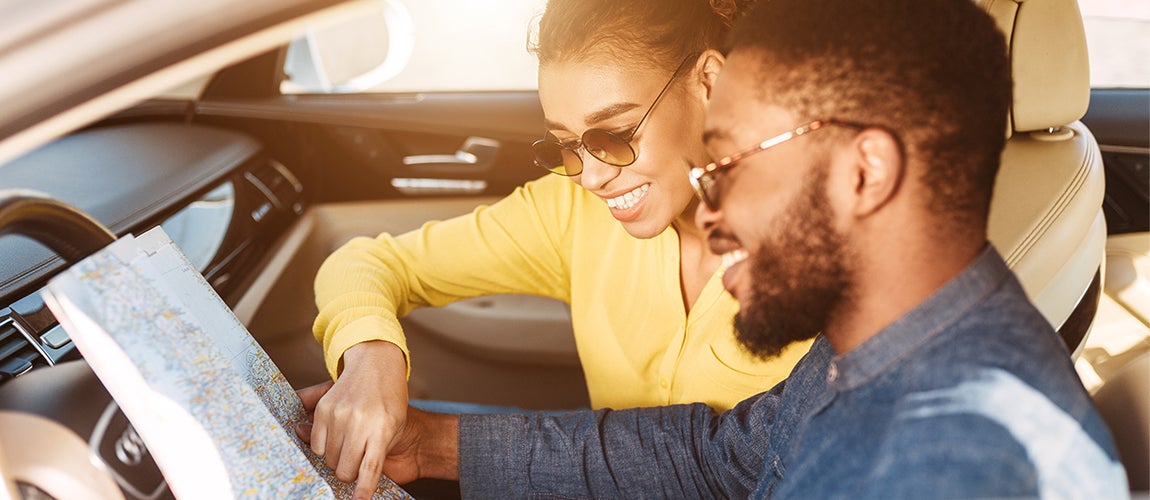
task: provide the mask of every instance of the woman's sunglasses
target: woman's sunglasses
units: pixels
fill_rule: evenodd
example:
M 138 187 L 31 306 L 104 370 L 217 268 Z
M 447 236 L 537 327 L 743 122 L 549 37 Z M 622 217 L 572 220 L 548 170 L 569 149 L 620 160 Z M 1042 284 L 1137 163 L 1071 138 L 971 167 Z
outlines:
M 587 129 L 582 135 L 578 143 L 569 146 L 560 142 L 550 135 L 533 143 L 532 148 L 535 158 L 535 164 L 555 174 L 566 176 L 575 176 L 582 173 L 583 164 L 579 149 L 585 150 L 595 158 L 610 165 L 624 167 L 633 164 L 637 158 L 637 153 L 631 143 L 636 133 L 675 79 L 687 64 L 698 58 L 697 54 L 692 54 L 681 62 L 638 123 L 623 135 L 597 128 Z

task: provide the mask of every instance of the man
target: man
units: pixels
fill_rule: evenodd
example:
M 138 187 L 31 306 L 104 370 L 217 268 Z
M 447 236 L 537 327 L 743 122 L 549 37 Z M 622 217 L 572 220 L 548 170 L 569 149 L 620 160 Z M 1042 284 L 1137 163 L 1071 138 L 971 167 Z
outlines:
M 1033 306 L 986 237 L 987 211 L 1001 150 L 1011 87 L 1004 43 L 991 20 L 968 0 L 773 0 L 760 2 L 735 31 L 730 58 L 714 89 L 704 137 L 714 164 L 691 170 L 703 201 L 697 214 L 714 250 L 727 256 L 724 286 L 739 299 L 738 336 L 751 352 L 770 357 L 791 341 L 820 336 L 786 381 L 718 416 L 701 404 L 635 410 L 453 417 L 412 412 L 383 470 L 400 482 L 417 477 L 459 477 L 464 494 L 480 497 L 631 498 L 656 497 L 1000 497 L 1057 495 L 1094 498 L 1124 497 L 1126 483 L 1109 435 L 1077 378 L 1057 336 Z M 303 395 L 312 405 L 324 388 Z

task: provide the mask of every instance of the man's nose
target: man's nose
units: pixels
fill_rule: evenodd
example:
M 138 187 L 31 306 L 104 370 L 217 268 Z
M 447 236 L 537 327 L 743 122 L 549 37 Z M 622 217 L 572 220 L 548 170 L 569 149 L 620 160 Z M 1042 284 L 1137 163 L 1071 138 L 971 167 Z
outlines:
M 711 210 L 705 202 L 700 201 L 697 205 L 695 215 L 695 223 L 697 227 L 705 231 L 709 231 L 718 224 L 722 217 L 721 210 Z

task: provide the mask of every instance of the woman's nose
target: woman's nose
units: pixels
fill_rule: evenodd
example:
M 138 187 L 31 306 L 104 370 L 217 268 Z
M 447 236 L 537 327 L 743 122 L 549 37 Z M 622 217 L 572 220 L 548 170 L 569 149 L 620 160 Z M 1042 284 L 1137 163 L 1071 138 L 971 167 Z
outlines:
M 622 167 L 613 166 L 602 161 L 588 153 L 584 152 L 582 156 L 583 164 L 583 169 L 580 175 L 579 183 L 585 188 L 591 190 L 602 188 L 613 179 L 619 175 Z

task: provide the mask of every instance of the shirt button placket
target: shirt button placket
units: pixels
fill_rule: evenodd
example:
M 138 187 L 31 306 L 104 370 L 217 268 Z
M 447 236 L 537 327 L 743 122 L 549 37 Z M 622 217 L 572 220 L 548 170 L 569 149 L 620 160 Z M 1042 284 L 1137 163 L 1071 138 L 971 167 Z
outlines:
M 835 362 L 831 362 L 829 365 L 827 374 L 826 379 L 828 384 L 833 384 L 838 379 L 839 375 L 839 371 Z
M 682 327 L 677 331 L 674 339 L 669 347 L 664 351 L 662 363 L 659 372 L 659 394 L 662 400 L 669 404 L 673 404 L 672 397 L 672 392 L 670 389 L 670 380 L 677 372 L 679 368 L 679 364 L 686 345 L 687 325 L 685 322 Z

